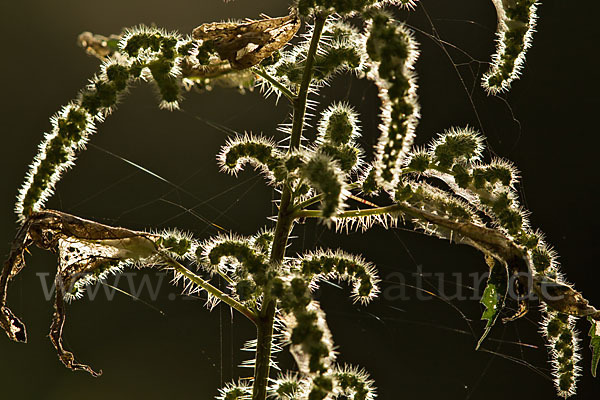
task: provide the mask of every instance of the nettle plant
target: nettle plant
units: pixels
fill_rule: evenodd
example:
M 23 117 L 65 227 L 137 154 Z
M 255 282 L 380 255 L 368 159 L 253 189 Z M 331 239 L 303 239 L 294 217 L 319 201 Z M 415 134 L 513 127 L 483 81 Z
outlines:
M 542 309 L 541 330 L 546 339 L 558 396 L 568 397 L 574 394 L 580 369 L 580 344 L 573 325 L 580 316 L 591 322 L 592 374 L 600 357 L 600 313 L 569 285 L 559 270 L 555 252 L 530 225 L 514 188 L 519 174 L 510 161 L 483 158 L 484 138 L 472 128 L 450 128 L 426 147 L 413 147 L 414 132 L 420 117 L 414 64 L 420 51 L 411 30 L 393 17 L 394 7 L 414 8 L 414 0 L 297 0 L 286 17 L 202 24 L 187 37 L 152 27 L 139 26 L 109 37 L 85 33 L 79 39 L 88 52 L 103 60 L 100 71 L 78 95 L 51 119 L 52 130 L 45 135 L 20 191 L 16 206 L 19 228 L 0 280 L 0 324 L 11 340 L 26 342 L 25 326 L 6 305 L 8 283 L 25 267 L 24 251 L 32 244 L 58 253 L 55 306 L 50 337 L 61 361 L 69 368 L 100 375 L 63 347 L 62 332 L 66 316 L 66 303 L 81 296 L 87 285 L 126 268 L 170 269 L 187 294 L 205 292 L 210 308 L 222 301 L 256 324 L 257 339 L 248 343 L 255 353 L 253 379 L 230 383 L 219 391 L 217 399 L 376 399 L 375 384 L 361 368 L 336 364 L 336 350 L 322 310 L 310 294 L 324 280 L 336 279 L 350 284 L 352 301 L 368 304 L 379 292 L 376 267 L 359 256 L 339 250 L 318 249 L 301 255 L 285 254 L 289 238 L 297 222 L 311 217 L 338 230 L 366 230 L 378 224 L 391 228 L 401 223 L 415 230 L 475 247 L 485 255 L 491 273 L 482 299 L 487 326 L 480 345 L 504 308 L 509 286 L 514 286 L 520 304 L 517 312 L 504 323 L 526 314 L 528 295 L 536 294 Z M 260 229 L 250 238 L 230 233 L 202 240 L 175 230 L 150 233 L 109 226 L 43 207 L 64 172 L 72 167 L 96 129 L 137 81 L 151 82 L 160 94 L 160 108 L 177 109 L 185 89 L 224 86 L 247 88 L 259 86 L 265 93 L 288 99 L 292 108 L 292 124 L 278 127 L 290 137 L 284 142 L 250 134 L 231 138 L 216 157 L 223 172 L 235 175 L 249 163 L 280 193 L 275 229 Z M 497 49 L 482 85 L 491 95 L 508 90 L 513 80 L 517 79 L 534 31 L 536 6 L 535 0 L 493 0 L 498 16 Z M 371 162 L 365 161 L 365 151 L 359 147 L 360 118 L 349 103 L 323 104 L 312 143 L 303 137 L 309 117 L 307 110 L 318 106 L 318 90 L 336 74 L 350 73 L 375 83 L 380 99 L 380 134 Z M 275 353 L 288 345 L 299 371 L 274 375 Z M 304 24 L 304 35 L 290 43 Z M 225 283 L 226 290 L 218 290 L 217 280 Z M 351 210 L 350 199 L 360 206 Z

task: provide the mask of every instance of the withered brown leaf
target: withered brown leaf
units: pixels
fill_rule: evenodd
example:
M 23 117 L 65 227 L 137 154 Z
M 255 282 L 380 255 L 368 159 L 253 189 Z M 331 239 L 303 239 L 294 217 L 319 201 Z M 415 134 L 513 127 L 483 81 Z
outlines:
M 289 16 L 274 18 L 267 18 L 238 23 L 234 22 L 219 22 L 203 24 L 193 30 L 192 34 L 194 39 L 213 42 L 216 50 L 221 59 L 229 61 L 233 69 L 244 69 L 252 67 L 282 48 L 293 38 L 300 26 L 301 22 L 296 12 L 292 12 Z
M 73 216 L 62 212 L 51 210 L 44 210 L 31 214 L 20 228 L 13 242 L 9 256 L 4 265 L 0 279 L 0 325 L 11 339 L 18 342 L 27 342 L 26 327 L 6 305 L 8 284 L 25 266 L 24 252 L 32 243 L 43 249 L 59 253 L 59 262 L 55 279 L 55 297 L 54 312 L 49 336 L 63 364 L 73 370 L 83 370 L 95 376 L 101 375 L 87 365 L 76 362 L 73 354 L 63 348 L 62 333 L 66 317 L 65 295 L 73 288 L 77 281 L 97 272 L 108 263 L 125 260 L 150 260 L 159 253 L 155 235 L 106 225 Z

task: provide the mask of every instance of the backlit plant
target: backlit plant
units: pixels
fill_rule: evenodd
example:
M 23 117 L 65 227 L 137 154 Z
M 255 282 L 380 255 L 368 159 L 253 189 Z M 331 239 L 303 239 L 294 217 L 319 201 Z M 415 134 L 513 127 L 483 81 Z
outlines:
M 126 268 L 154 268 L 170 270 L 188 294 L 205 292 L 211 307 L 222 301 L 256 324 L 258 339 L 250 344 L 255 354 L 253 380 L 233 382 L 220 389 L 217 399 L 376 399 L 375 385 L 366 372 L 356 367 L 337 364 L 334 343 L 323 312 L 311 294 L 322 281 L 333 279 L 349 283 L 352 301 L 368 304 L 379 292 L 377 268 L 360 256 L 340 250 L 319 249 L 299 255 L 285 254 L 289 238 L 298 220 L 314 218 L 340 231 L 353 229 L 366 230 L 378 223 L 390 228 L 401 224 L 437 237 L 472 246 L 484 253 L 491 272 L 482 300 L 487 326 L 479 345 L 493 326 L 503 307 L 511 284 L 519 297 L 519 310 L 507 322 L 527 313 L 527 295 L 536 294 L 544 311 L 541 326 L 547 341 L 558 396 L 574 395 L 580 369 L 579 340 L 573 326 L 578 316 L 589 319 L 594 374 L 600 355 L 600 313 L 569 285 L 559 270 L 555 252 L 530 225 L 515 188 L 519 172 L 509 161 L 483 158 L 484 138 L 471 127 L 449 128 L 425 148 L 415 148 L 412 143 L 420 116 L 414 65 L 420 50 L 411 30 L 393 17 L 394 7 L 414 8 L 414 0 L 295 0 L 288 16 L 241 22 L 208 23 L 197 27 L 189 37 L 141 25 L 109 38 L 85 32 L 79 39 L 88 52 L 103 60 L 100 70 L 78 96 L 51 119 L 52 129 L 46 134 L 20 191 L 15 208 L 20 226 L 0 278 L 0 324 L 12 340 L 26 342 L 25 326 L 6 305 L 7 285 L 24 268 L 24 253 L 30 244 L 59 253 L 54 317 L 49 335 L 64 366 L 98 375 L 91 367 L 77 362 L 73 354 L 62 347 L 62 332 L 66 316 L 66 303 L 81 296 L 87 285 Z M 216 157 L 222 171 L 234 175 L 250 164 L 280 193 L 275 229 L 260 229 L 252 236 L 224 234 L 204 240 L 175 230 L 151 233 L 109 226 L 43 207 L 66 170 L 70 169 L 99 125 L 136 82 L 149 82 L 156 87 L 162 108 L 178 109 L 184 92 L 193 87 L 204 89 L 220 86 L 247 88 L 258 86 L 268 95 L 287 98 L 292 108 L 292 125 L 279 127 L 290 136 L 285 143 L 266 137 L 250 134 L 230 138 Z M 491 94 L 507 91 L 519 74 L 534 31 L 536 4 L 533 0 L 493 0 L 498 16 L 497 51 L 481 84 Z M 325 104 L 316 125 L 314 142 L 302 140 L 309 119 L 307 108 L 316 107 L 318 90 L 336 74 L 351 73 L 376 84 L 380 102 L 380 135 L 370 162 L 356 140 L 361 136 L 360 117 L 350 103 Z M 299 367 L 296 373 L 272 374 L 275 352 L 288 345 Z M 348 199 L 358 200 L 362 207 L 350 210 Z M 301 40 L 290 42 L 301 28 L 306 32 Z M 226 290 L 218 289 L 217 281 L 225 283 Z

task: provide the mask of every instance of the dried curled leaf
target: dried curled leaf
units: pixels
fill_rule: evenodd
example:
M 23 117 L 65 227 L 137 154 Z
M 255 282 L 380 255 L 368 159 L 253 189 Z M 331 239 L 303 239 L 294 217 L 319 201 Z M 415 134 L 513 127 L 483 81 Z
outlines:
M 219 22 L 203 24 L 193 30 L 192 34 L 194 39 L 213 42 L 215 48 L 221 59 L 229 61 L 233 69 L 244 69 L 252 67 L 282 48 L 293 38 L 300 26 L 301 22 L 296 12 L 292 12 L 289 16 L 274 18 L 266 18 L 259 20 L 239 23 L 233 22 Z
M 535 292 L 549 307 L 555 311 L 574 316 L 585 317 L 589 317 L 596 321 L 600 321 L 600 311 L 590 305 L 588 300 L 584 298 L 582 294 L 578 292 L 568 285 L 554 281 L 540 275 L 534 276 L 533 289 Z
M 101 59 L 109 57 L 118 52 L 118 44 L 121 38 L 119 35 L 115 35 L 113 34 L 108 37 L 98 34 L 94 34 L 88 31 L 85 31 L 80 34 L 77 41 L 80 46 L 84 48 L 87 53 Z
M 77 363 L 73 354 L 63 348 L 62 333 L 66 317 L 66 303 L 79 281 L 89 279 L 90 275 L 98 275 L 106 268 L 122 261 L 152 261 L 154 257 L 159 255 L 159 250 L 156 244 L 157 236 L 143 232 L 139 232 L 117 227 L 112 227 L 53 210 L 46 210 L 32 213 L 26 220 L 17 233 L 12 245 L 9 257 L 4 265 L 0 279 L 0 324 L 10 339 L 19 342 L 27 342 L 25 325 L 18 319 L 6 305 L 8 283 L 25 267 L 24 253 L 29 246 L 33 244 L 43 249 L 58 252 L 59 264 L 55 280 L 56 288 L 53 320 L 50 329 L 50 338 L 57 351 L 59 357 L 65 366 L 73 370 L 83 370 L 95 376 L 100 375 L 87 365 Z

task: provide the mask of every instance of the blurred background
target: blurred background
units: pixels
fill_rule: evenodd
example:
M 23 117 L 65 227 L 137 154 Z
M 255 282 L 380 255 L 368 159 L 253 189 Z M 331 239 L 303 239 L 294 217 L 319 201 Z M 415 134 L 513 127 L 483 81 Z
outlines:
M 415 144 L 424 145 L 448 127 L 470 125 L 485 133 L 493 155 L 513 160 L 522 172 L 521 192 L 534 227 L 541 229 L 558 252 L 568 279 L 596 305 L 600 305 L 596 231 L 600 218 L 594 211 L 598 192 L 597 147 L 592 145 L 598 106 L 597 94 L 595 13 L 587 11 L 590 1 L 545 0 L 539 10 L 540 20 L 522 77 L 507 96 L 488 97 L 478 84 L 494 49 L 495 11 L 490 0 L 422 0 L 415 11 L 398 13 L 415 31 L 422 48 L 417 67 L 422 115 Z M 471 296 L 483 290 L 482 284 L 473 289 L 473 274 L 486 272 L 483 256 L 473 250 L 402 229 L 376 227 L 366 233 L 341 235 L 311 221 L 296 227 L 290 253 L 321 247 L 337 247 L 359 254 L 376 264 L 384 281 L 382 299 L 367 307 L 351 304 L 347 288 L 325 287 L 315 294 L 322 304 L 340 354 L 339 361 L 364 367 L 375 380 L 381 399 L 518 399 L 555 397 L 543 341 L 538 332 L 536 304 L 525 318 L 505 325 L 498 323 L 480 352 L 473 349 L 484 326 L 478 301 L 450 299 L 458 294 Z M 93 302 L 86 297 L 70 305 L 64 338 L 66 347 L 74 352 L 79 360 L 105 372 L 99 379 L 66 370 L 59 361 L 47 336 L 53 307 L 44 295 L 44 283 L 50 286 L 56 267 L 55 256 L 33 249 L 26 268 L 13 283 L 8 298 L 12 309 L 27 325 L 30 343 L 23 345 L 0 338 L 0 398 L 45 399 L 214 398 L 219 387 L 234 378 L 251 376 L 252 371 L 237 366 L 252 355 L 238 350 L 255 333 L 250 323 L 221 306 L 208 313 L 202 299 L 184 298 L 157 273 L 139 274 L 111 282 L 128 292 L 146 279 L 157 293 L 155 302 L 148 288 L 139 289 L 140 302 L 117 291 L 110 302 L 102 287 Z M 77 167 L 65 175 L 47 206 L 105 223 L 136 229 L 179 227 L 203 239 L 216 233 L 213 223 L 244 235 L 273 224 L 266 218 L 276 213 L 271 201 L 278 196 L 252 171 L 243 172 L 237 179 L 219 173 L 214 157 L 230 133 L 250 131 L 280 138 L 276 124 L 289 122 L 289 107 L 283 99 L 278 103 L 256 91 L 242 95 L 229 89 L 187 94 L 181 112 L 159 111 L 156 98 L 149 85 L 139 85 L 100 127 L 88 150 L 80 155 Z M 286 1 L 157 0 L 45 1 L 1 2 L 0 22 L 4 46 L 0 66 L 3 143 L 0 147 L 0 242 L 5 256 L 15 231 L 14 198 L 45 130 L 51 128 L 47 119 L 73 98 L 97 70 L 99 62 L 76 45 L 77 35 L 85 30 L 107 35 L 143 22 L 186 33 L 201 23 L 233 18 L 286 15 Z M 337 78 L 318 96 L 323 109 L 333 101 L 349 101 L 362 114 L 364 136 L 361 143 L 368 154 L 377 138 L 377 100 L 374 86 L 345 76 Z M 583 374 L 576 399 L 597 399 L 600 381 L 591 377 L 586 325 L 582 320 Z M 420 286 L 436 295 L 430 300 L 420 300 L 413 286 Z M 280 356 L 282 369 L 295 367 L 286 349 Z M 132 166 L 131 162 L 151 171 L 170 183 Z

